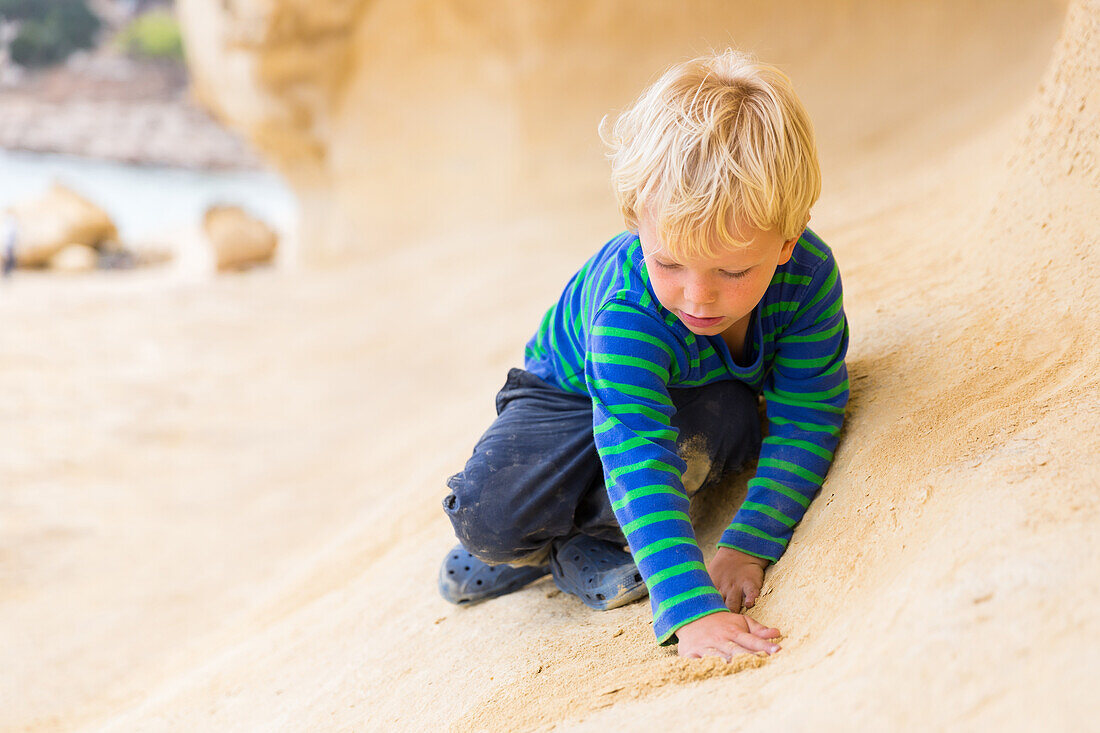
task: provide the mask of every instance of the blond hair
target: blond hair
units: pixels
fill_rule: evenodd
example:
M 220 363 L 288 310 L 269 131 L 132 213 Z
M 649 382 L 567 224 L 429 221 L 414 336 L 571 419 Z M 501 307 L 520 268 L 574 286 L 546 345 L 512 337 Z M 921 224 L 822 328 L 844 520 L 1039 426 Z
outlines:
M 613 184 L 627 227 L 636 233 L 643 208 L 651 218 L 667 250 L 674 256 L 715 256 L 722 248 L 744 244 L 737 231 L 740 221 L 762 230 L 776 230 L 786 241 L 801 234 L 820 192 L 820 173 L 813 131 L 808 115 L 794 92 L 789 78 L 777 68 L 757 61 L 750 55 L 732 50 L 697 58 L 671 67 L 609 126 L 607 117 L 601 122 L 600 135 L 609 148 Z

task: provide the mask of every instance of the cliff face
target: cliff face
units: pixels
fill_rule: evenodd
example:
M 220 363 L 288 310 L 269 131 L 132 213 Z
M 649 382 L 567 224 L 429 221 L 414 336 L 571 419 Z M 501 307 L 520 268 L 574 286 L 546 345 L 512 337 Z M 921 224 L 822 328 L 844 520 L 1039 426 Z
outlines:
M 198 96 L 263 150 L 296 187 L 303 207 L 303 253 L 312 261 L 379 250 L 426 235 L 442 235 L 455 226 L 493 226 L 525 216 L 548 214 L 571 220 L 577 234 L 616 225 L 596 128 L 601 118 L 626 104 L 660 70 L 676 59 L 729 45 L 749 48 L 788 69 L 816 121 L 826 173 L 832 180 L 866 174 L 862 166 L 898 164 L 919 160 L 938 136 L 958 134 L 1012 107 L 1020 74 L 1036 67 L 1049 52 L 1049 38 L 1026 30 L 1046 24 L 1052 9 L 1042 2 L 1020 7 L 976 35 L 971 18 L 986 12 L 996 17 L 996 3 L 961 9 L 948 4 L 812 3 L 794 15 L 759 4 L 691 0 L 672 10 L 658 2 L 564 0 L 552 3 L 494 3 L 446 0 L 181 0 L 179 7 Z M 905 145 L 890 144 L 900 135 L 909 135 Z
M 308 175 L 324 161 L 328 133 L 326 125 L 332 114 L 337 91 L 352 66 L 352 44 L 356 24 L 367 0 L 323 0 L 319 2 L 281 2 L 277 0 L 235 0 L 229 3 L 212 0 L 179 2 L 178 15 L 187 37 L 186 51 L 198 98 L 243 131 L 289 173 Z
M 1090 675 L 1073 654 L 1078 634 L 1095 640 L 1096 613 L 1070 618 L 1100 595 L 1100 560 L 1087 526 L 1096 522 L 1096 356 L 1098 161 L 1098 3 L 1035 4 L 819 3 L 790 18 L 754 3 L 663 3 L 273 2 L 222 12 L 213 0 L 188 0 L 193 18 L 203 11 L 244 40 L 211 50 L 224 60 L 212 64 L 193 48 L 201 77 L 203 94 L 250 133 L 288 175 L 305 201 L 304 240 L 313 261 L 357 257 L 392 276 L 400 315 L 435 334 L 429 366 L 466 360 L 503 369 L 572 268 L 619 227 L 595 130 L 601 116 L 625 104 L 667 62 L 726 43 L 753 49 L 789 70 L 816 121 L 825 187 L 812 224 L 838 252 L 853 335 L 849 364 L 854 384 L 845 435 L 825 487 L 775 568 L 755 614 L 789 633 L 782 656 L 729 686 L 672 687 L 658 704 L 646 702 L 649 690 L 687 680 L 648 644 L 645 608 L 591 619 L 574 608 L 568 624 L 530 622 L 558 609 L 536 589 L 469 616 L 430 606 L 433 552 L 395 536 L 397 550 L 374 540 L 384 521 L 363 518 L 362 541 L 374 581 L 344 588 L 339 597 L 365 609 L 388 582 L 404 588 L 385 610 L 361 610 L 380 627 L 402 608 L 424 627 L 453 624 L 427 641 L 406 630 L 372 646 L 355 681 L 380 719 L 430 724 L 406 709 L 415 694 L 461 729 L 511 729 L 610 718 L 672 727 L 688 708 L 707 726 L 723 728 L 731 708 L 748 710 L 747 727 L 805 727 L 827 719 L 906 729 L 1019 724 L 1044 699 L 1068 728 L 1089 718 L 1079 683 Z M 736 490 L 698 506 L 699 538 L 710 544 L 737 502 Z M 444 527 L 432 485 L 419 486 L 407 528 Z M 411 649 L 427 657 L 470 662 L 457 674 L 433 663 L 415 669 L 392 695 L 388 683 Z M 415 587 L 377 557 L 407 557 L 427 574 Z M 1025 627 L 1047 630 L 1042 642 L 1020 637 L 1019 591 L 1030 587 Z M 483 426 L 458 416 L 464 448 Z M 465 417 L 476 404 L 465 394 L 447 399 Z M 309 33 L 325 38 L 319 57 L 310 56 Z M 319 715 L 322 707 L 303 701 L 298 710 Z
M 333 123 L 343 83 L 354 67 L 353 42 L 367 0 L 320 0 L 316 2 L 269 0 L 186 0 L 177 4 L 178 16 L 186 38 L 186 54 L 198 100 L 245 135 L 287 177 L 299 195 L 302 214 L 302 232 L 308 232 L 308 245 L 301 254 L 305 260 L 320 261 L 324 253 L 333 251 L 339 228 L 332 226 L 342 215 L 328 204 L 333 182 L 329 162 Z

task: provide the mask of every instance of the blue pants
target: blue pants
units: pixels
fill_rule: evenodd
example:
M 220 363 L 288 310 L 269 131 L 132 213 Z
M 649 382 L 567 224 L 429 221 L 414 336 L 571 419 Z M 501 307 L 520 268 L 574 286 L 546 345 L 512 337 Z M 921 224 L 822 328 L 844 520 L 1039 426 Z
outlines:
M 627 543 L 613 512 L 604 483 L 602 466 L 594 442 L 591 398 L 555 388 L 523 369 L 511 369 L 505 384 L 495 399 L 498 416 L 478 442 L 465 468 L 446 482 L 451 492 L 442 502 L 462 546 L 488 564 L 540 564 L 546 561 L 551 541 L 581 533 L 622 544 Z M 757 396 L 748 386 L 736 381 L 724 381 L 693 388 L 672 388 L 669 393 L 677 410 L 670 423 L 679 430 L 678 454 L 689 464 L 683 478 L 688 495 L 717 483 L 759 455 L 761 430 Z

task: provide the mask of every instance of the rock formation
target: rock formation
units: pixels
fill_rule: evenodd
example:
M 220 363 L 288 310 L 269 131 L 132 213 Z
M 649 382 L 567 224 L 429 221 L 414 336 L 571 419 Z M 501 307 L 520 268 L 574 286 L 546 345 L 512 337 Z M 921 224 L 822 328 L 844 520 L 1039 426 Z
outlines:
M 212 206 L 205 212 L 202 225 L 204 233 L 214 254 L 215 265 L 218 270 L 231 270 L 242 269 L 258 264 L 269 263 L 273 258 L 278 241 L 277 235 L 269 226 L 235 206 Z
M 46 193 L 39 197 L 11 207 L 10 213 L 14 218 L 16 227 L 15 255 L 17 264 L 22 267 L 35 267 L 47 264 L 52 257 L 68 245 L 74 244 L 97 248 L 117 240 L 117 229 L 109 216 L 105 211 L 76 192 L 60 184 L 54 184 Z

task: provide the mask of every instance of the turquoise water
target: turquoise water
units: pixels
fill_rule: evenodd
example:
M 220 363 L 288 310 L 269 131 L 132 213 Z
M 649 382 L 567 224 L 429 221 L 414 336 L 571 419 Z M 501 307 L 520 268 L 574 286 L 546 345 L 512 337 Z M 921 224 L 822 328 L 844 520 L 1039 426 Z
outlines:
M 297 204 L 291 191 L 277 175 L 267 172 L 218 172 L 116 163 L 61 155 L 29 153 L 0 150 L 0 209 L 38 196 L 56 180 L 78 192 L 105 210 L 115 220 L 122 242 L 131 242 L 199 223 L 206 208 L 213 203 L 238 205 L 266 222 L 282 234 L 289 235 L 294 231 L 297 217 Z

